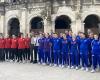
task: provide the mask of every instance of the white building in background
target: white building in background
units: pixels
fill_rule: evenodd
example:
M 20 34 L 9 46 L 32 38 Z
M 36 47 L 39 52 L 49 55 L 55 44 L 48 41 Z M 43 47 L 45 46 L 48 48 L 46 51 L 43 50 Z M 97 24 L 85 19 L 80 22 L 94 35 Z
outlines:
M 100 0 L 0 0 L 0 33 L 4 33 L 6 36 L 9 32 L 9 34 L 16 34 L 16 36 L 19 32 L 28 33 L 31 31 L 37 32 L 35 31 L 51 32 L 51 30 L 58 32 L 63 32 L 70 29 L 75 33 L 76 33 L 79 31 L 87 32 L 88 31 L 92 31 L 95 33 L 99 33 L 100 31 Z

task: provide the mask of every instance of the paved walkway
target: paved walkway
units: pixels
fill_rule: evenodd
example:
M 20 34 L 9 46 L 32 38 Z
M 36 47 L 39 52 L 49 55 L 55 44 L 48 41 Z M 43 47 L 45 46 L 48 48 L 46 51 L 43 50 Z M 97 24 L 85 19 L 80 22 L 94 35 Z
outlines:
M 0 80 L 100 80 L 100 72 L 96 73 L 92 73 L 79 70 L 75 71 L 77 70 L 72 69 L 62 68 L 57 67 L 53 67 L 45 66 L 36 64 L 24 63 L 26 64 L 20 63 L 22 64 L 17 63 L 13 63 L 3 62 L 5 63 L 0 63 Z

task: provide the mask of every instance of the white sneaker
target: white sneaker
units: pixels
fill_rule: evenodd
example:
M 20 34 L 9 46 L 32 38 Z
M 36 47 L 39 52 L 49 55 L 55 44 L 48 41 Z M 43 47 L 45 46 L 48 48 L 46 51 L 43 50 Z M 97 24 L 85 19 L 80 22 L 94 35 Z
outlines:
M 19 63 L 22 63 L 22 61 L 19 61 Z
M 10 62 L 13 62 L 13 60 L 10 60 Z
M 74 69 L 74 66 L 71 66 L 71 69 Z
M 86 68 L 86 72 L 90 71 L 88 70 L 90 69 Z
M 23 65 L 25 62 L 26 61 L 23 61 Z
M 15 60 L 15 63 L 17 63 L 17 60 Z
M 86 68 L 82 67 L 81 70 L 84 70 Z
M 95 73 L 96 72 L 93 68 L 91 72 L 91 73 Z
M 70 66 L 66 67 L 69 69 L 70 69 Z
M 57 64 L 54 64 L 54 67 L 57 67 Z
M 63 66 L 59 65 L 60 68 Z
M 52 65 L 53 64 L 49 64 L 50 68 Z
M 46 65 L 46 63 L 42 63 L 42 65 Z
M 74 68 L 77 70 L 78 70 L 78 67 Z
M 63 65 L 60 67 L 64 68 L 66 66 Z

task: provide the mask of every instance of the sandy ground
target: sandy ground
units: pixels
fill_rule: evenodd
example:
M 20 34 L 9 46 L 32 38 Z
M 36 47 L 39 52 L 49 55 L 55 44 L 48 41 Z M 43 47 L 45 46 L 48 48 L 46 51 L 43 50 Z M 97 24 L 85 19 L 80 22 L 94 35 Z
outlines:
M 92 73 L 80 70 L 69 69 L 65 68 L 55 67 L 45 66 L 36 64 L 24 63 L 26 64 L 20 63 L 15 63 L 3 62 L 5 63 L 0 63 L 0 80 L 100 80 L 100 72 L 94 73 Z

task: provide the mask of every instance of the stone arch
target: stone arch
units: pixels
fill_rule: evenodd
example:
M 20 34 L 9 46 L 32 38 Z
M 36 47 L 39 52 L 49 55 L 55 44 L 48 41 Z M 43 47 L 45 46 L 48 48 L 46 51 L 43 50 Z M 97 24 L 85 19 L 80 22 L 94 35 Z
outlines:
M 86 11 L 82 13 L 82 21 L 84 21 L 88 15 L 95 15 L 100 16 L 100 12 L 94 11 Z M 92 10 L 92 9 L 91 8 L 91 10 Z
M 69 16 L 63 15 L 59 15 L 61 16 L 56 17 L 55 22 L 55 31 L 58 32 L 64 32 L 66 30 L 64 29 L 69 30 L 71 29 L 71 22 L 72 22 Z
M 65 6 L 61 7 L 60 6 L 55 17 L 56 19 L 57 16 L 64 15 L 68 16 L 71 20 L 71 21 L 75 21 L 75 14 L 72 10 L 72 8 L 69 8 Z
M 10 36 L 14 35 L 18 36 L 18 35 L 20 32 L 20 22 L 18 18 L 14 17 L 13 17 L 9 19 L 7 25 L 8 23 L 8 33 Z
M 10 32 L 8 31 L 10 27 L 8 23 L 10 19 L 15 18 L 17 18 L 19 21 L 20 22 L 19 16 L 15 14 L 10 15 L 8 16 L 9 15 L 6 16 L 5 25 L 5 29 L 4 30 L 5 36 Z
M 75 15 L 75 14 L 72 10 L 72 8 L 69 8 L 65 6 L 61 7 L 59 7 L 58 11 L 57 9 L 57 13 L 52 15 L 52 29 L 55 33 L 55 21 L 57 18 L 58 17 L 62 15 L 68 16 L 72 23 L 69 25 L 71 25 L 71 29 L 73 29 L 74 26 L 75 28 L 75 23 L 74 23 L 76 18 Z
M 32 18 L 31 19 L 29 23 L 30 27 L 30 31 L 37 32 L 42 31 L 43 33 L 44 29 L 44 25 L 43 18 L 39 16 L 36 16 Z
M 90 14 L 86 16 L 84 20 L 84 29 L 85 33 L 94 32 L 92 33 L 98 34 L 100 31 L 100 16 L 99 16 L 96 14 Z

